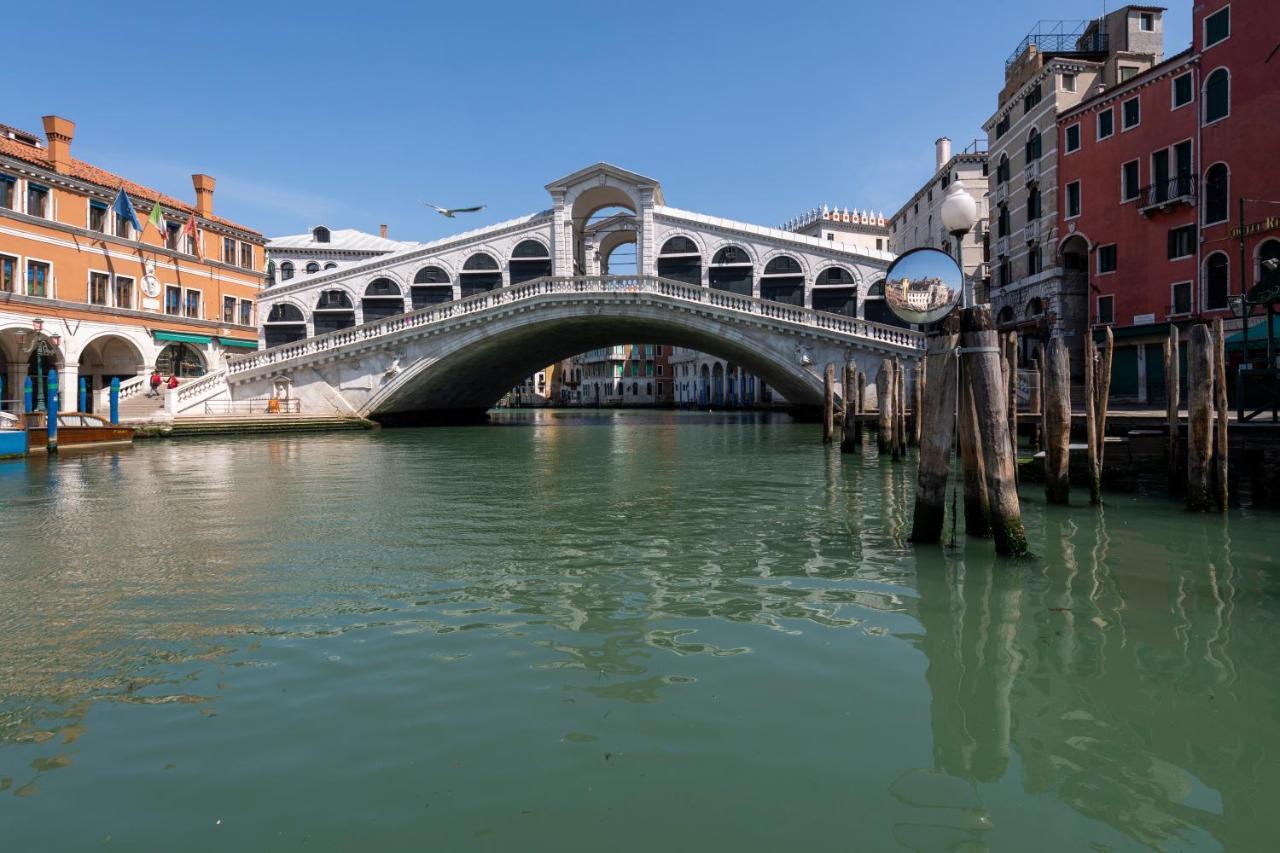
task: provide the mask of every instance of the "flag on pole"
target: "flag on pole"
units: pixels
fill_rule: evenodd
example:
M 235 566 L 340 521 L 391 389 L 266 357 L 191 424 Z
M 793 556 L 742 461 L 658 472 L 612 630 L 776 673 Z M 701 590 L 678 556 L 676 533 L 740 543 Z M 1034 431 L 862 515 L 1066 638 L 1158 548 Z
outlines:
M 112 208 L 118 217 L 131 222 L 138 232 L 143 232 L 143 227 L 139 221 L 133 206 L 122 186 L 112 204 Z
M 202 257 L 199 237 L 197 228 L 196 217 L 194 214 L 189 214 L 188 218 L 184 224 L 181 232 L 183 236 L 190 238 L 194 253 L 198 257 Z
M 147 223 L 153 225 L 161 236 L 163 238 L 165 234 L 165 221 L 162 208 L 159 202 L 155 201 L 147 219 Z

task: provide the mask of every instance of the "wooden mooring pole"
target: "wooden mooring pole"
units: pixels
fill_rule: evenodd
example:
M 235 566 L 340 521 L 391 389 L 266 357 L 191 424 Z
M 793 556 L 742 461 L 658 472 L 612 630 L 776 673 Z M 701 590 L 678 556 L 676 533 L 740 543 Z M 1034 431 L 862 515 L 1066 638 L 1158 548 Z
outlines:
M 866 411 L 865 395 L 866 377 L 862 369 L 857 369 L 855 375 L 855 415 L 862 416 Z M 856 417 L 854 427 L 855 452 L 860 451 L 862 442 L 863 426 L 861 417 Z
M 1041 396 L 1043 415 L 1045 450 L 1044 454 L 1046 494 L 1047 502 L 1054 504 L 1067 504 L 1069 500 L 1069 448 L 1072 410 L 1070 395 L 1070 361 L 1066 343 L 1056 334 L 1049 344 L 1046 363 L 1042 372 L 1044 386 Z
M 824 443 L 831 443 L 834 435 L 834 375 L 835 371 L 834 364 L 827 363 L 824 370 L 824 397 L 823 430 L 822 439 Z
M 1176 325 L 1171 324 L 1169 338 L 1164 347 L 1166 391 L 1167 435 L 1166 443 L 1169 469 L 1168 480 L 1170 493 L 1175 494 L 1178 488 L 1180 465 L 1179 443 L 1180 423 L 1180 374 L 1179 331 Z
M 1213 330 L 1215 409 L 1215 490 L 1219 509 L 1225 511 L 1228 507 L 1228 461 L 1229 457 L 1228 438 L 1228 411 L 1225 356 L 1225 338 L 1223 320 L 1219 318 L 1214 320 Z
M 940 329 L 928 336 L 926 356 L 928 381 L 923 398 L 922 413 L 930 428 L 922 433 L 911 541 L 921 544 L 938 544 L 941 540 L 945 518 L 946 493 L 955 423 L 957 391 L 955 376 L 955 366 L 958 325 L 954 317 L 943 321 Z
M 1188 418 L 1186 500 L 1187 507 L 1192 511 L 1205 512 L 1213 509 L 1214 499 L 1210 481 L 1213 445 L 1211 427 L 1214 359 L 1208 328 L 1201 323 L 1190 328 L 1187 364 L 1188 374 Z
M 881 366 L 876 378 L 878 412 L 877 429 L 877 442 L 879 451 L 883 454 L 893 452 L 893 366 L 892 361 L 886 358 L 882 360 Z
M 905 456 L 906 439 L 905 432 L 905 370 L 901 359 L 894 358 L 894 442 L 893 457 L 894 461 L 901 461 Z
M 926 366 L 927 362 L 922 359 L 915 368 L 912 409 L 912 421 L 911 444 L 918 447 L 921 441 L 923 397 L 927 375 Z
M 841 397 L 843 414 L 841 428 L 841 451 L 845 453 L 851 453 L 856 451 L 855 438 L 855 423 L 857 419 L 857 391 L 856 387 L 857 379 L 857 372 L 853 362 L 846 362 L 843 372 Z
M 963 376 L 964 367 L 962 365 L 959 393 L 959 422 L 958 429 L 962 472 L 964 517 L 966 535 L 987 539 L 991 534 L 989 501 L 987 490 L 986 474 L 979 438 L 976 409 L 970 384 Z
M 1007 409 L 1011 444 L 1015 462 L 1015 483 L 1017 479 L 1017 459 L 1019 439 L 1018 432 L 1018 393 L 1017 336 L 1016 331 L 1009 331 L 1006 336 L 1005 359 L 1008 366 L 1007 385 Z
M 1019 556 L 1027 554 L 1028 549 L 1014 476 L 1015 462 L 1009 435 L 1004 383 L 1000 365 L 999 337 L 994 327 L 989 307 L 979 306 L 961 310 L 962 339 L 965 350 L 966 377 L 972 389 L 985 468 L 993 538 L 997 553 L 1002 555 Z

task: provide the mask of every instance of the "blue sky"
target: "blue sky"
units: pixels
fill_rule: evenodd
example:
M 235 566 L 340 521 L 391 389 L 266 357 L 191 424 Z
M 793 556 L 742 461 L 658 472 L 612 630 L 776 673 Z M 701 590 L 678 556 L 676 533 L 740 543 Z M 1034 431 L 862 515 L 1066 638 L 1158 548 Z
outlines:
M 218 178 L 215 211 L 271 235 L 298 233 L 316 223 L 373 230 L 389 222 L 393 238 L 426 240 L 547 207 L 544 183 L 602 159 L 656 178 L 673 206 L 770 225 L 824 202 L 893 212 L 932 171 L 934 138 L 946 134 L 963 147 L 993 111 L 1006 57 L 1039 18 L 1085 18 L 1101 12 L 1102 0 L 970 0 L 964 4 L 929 0 L 814 2 L 614 2 L 293 3 L 112 4 L 71 0 L 54 4 L 20 4 L 7 12 L 5 31 L 49 34 L 57 55 L 47 63 L 9 63 L 0 121 L 37 132 L 42 114 L 58 113 L 78 123 L 74 155 L 182 198 L 192 198 L 189 174 L 201 170 Z M 1166 17 L 1166 53 L 1189 44 L 1190 2 L 1179 2 Z M 423 199 L 449 206 L 488 203 L 476 218 L 450 222 L 420 206 Z

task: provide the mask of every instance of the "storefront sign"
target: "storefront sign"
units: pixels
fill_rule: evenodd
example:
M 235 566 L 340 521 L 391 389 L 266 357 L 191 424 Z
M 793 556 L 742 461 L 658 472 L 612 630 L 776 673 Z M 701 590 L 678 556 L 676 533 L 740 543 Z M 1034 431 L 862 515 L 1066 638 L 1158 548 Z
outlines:
M 1240 238 L 1245 236 L 1249 236 L 1273 230 L 1280 229 L 1280 217 L 1270 217 L 1259 222 L 1233 228 L 1229 233 L 1231 238 Z

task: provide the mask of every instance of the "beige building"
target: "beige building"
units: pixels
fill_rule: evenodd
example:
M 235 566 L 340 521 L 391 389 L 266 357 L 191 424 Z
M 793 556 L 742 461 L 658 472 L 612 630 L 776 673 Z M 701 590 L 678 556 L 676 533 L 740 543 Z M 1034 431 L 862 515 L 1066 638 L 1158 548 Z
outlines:
M 1073 369 L 1078 372 L 1087 319 L 1088 258 L 1058 249 L 1073 231 L 1070 222 L 1060 223 L 1057 184 L 1057 116 L 1090 95 L 1124 81 L 1163 60 L 1163 9 L 1149 6 L 1126 6 L 1099 19 L 1083 22 L 1043 22 L 1019 44 L 1005 65 L 1005 85 L 999 94 L 997 110 L 983 126 L 987 130 L 990 170 L 988 185 L 992 238 L 990 299 L 1000 328 L 1024 330 L 1021 339 L 1027 348 L 1039 338 L 1060 331 L 1073 353 Z M 1104 132 L 1120 135 L 1125 128 L 1115 125 Z
M 947 233 L 941 222 L 940 207 L 951 185 L 958 182 L 977 201 L 979 221 L 962 242 L 963 267 L 966 274 L 974 277 L 975 295 L 978 301 L 986 301 L 988 290 L 987 244 L 988 230 L 988 163 L 986 140 L 976 140 L 959 153 L 953 154 L 951 140 L 944 136 L 935 142 L 935 171 L 931 177 L 889 221 L 889 247 L 896 255 L 921 247 L 939 248 L 955 256 L 952 234 Z

